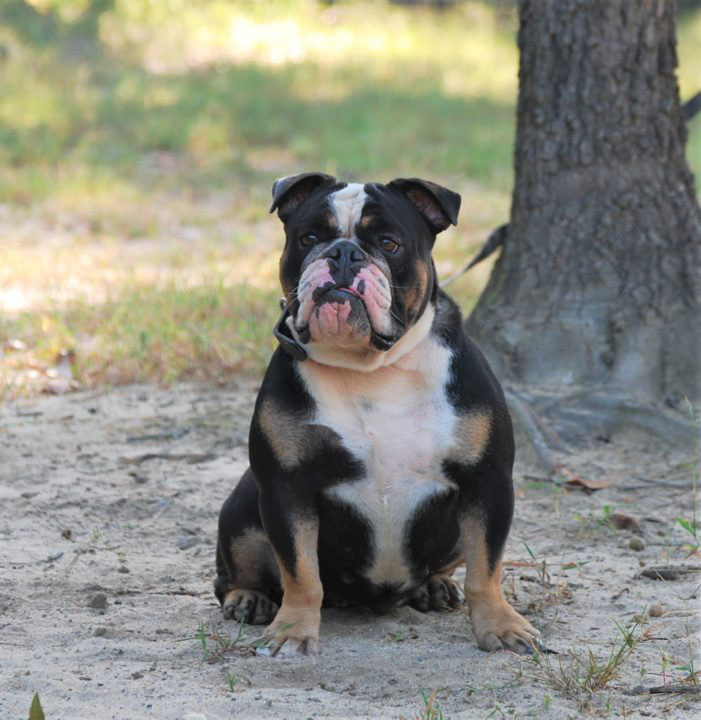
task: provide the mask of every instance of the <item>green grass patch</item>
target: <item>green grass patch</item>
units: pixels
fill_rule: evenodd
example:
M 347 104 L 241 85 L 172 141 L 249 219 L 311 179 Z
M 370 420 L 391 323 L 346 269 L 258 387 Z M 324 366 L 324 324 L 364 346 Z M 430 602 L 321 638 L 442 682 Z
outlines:
M 0 312 L 0 380 L 11 393 L 37 387 L 32 375 L 45 376 L 60 351 L 74 351 L 73 374 L 85 384 L 226 377 L 235 372 L 262 369 L 273 346 L 271 327 L 277 314 L 278 290 L 275 267 L 281 247 L 281 228 L 266 212 L 273 178 L 301 170 L 320 169 L 352 181 L 421 174 L 454 188 L 464 195 L 460 226 L 439 237 L 435 255 L 441 278 L 453 274 L 509 213 L 518 65 L 516 6 L 503 3 L 464 2 L 442 12 L 383 3 L 338 2 L 328 6 L 309 0 L 244 3 L 215 0 L 176 2 L 169 0 L 6 0 L 0 3 Z M 701 12 L 693 11 L 679 15 L 680 88 L 685 99 L 701 86 L 697 56 L 701 34 Z M 470 310 L 486 280 L 490 265 L 485 263 L 449 288 L 466 312 Z M 697 176 L 701 171 L 701 118 L 690 126 L 689 157 Z
M 244 285 L 229 287 L 219 284 L 186 288 L 170 284 L 161 288 L 133 285 L 121 288 L 115 298 L 96 305 L 83 301 L 70 302 L 65 308 L 39 313 L 21 313 L 11 319 L 0 319 L 0 337 L 13 338 L 18 347 L 0 366 L 0 387 L 13 394 L 32 390 L 32 376 L 27 376 L 26 368 L 51 368 L 60 349 L 69 348 L 76 352 L 72 369 L 75 380 L 90 386 L 146 381 L 168 383 L 178 380 L 206 380 L 225 381 L 234 374 L 261 369 L 275 346 L 271 330 L 277 314 L 276 295 Z

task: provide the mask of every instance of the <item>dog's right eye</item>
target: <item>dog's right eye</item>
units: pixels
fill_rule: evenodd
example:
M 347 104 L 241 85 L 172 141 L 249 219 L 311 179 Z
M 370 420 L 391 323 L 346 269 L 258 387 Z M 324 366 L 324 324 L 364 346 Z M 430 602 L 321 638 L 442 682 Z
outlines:
M 308 233 L 301 236 L 300 241 L 303 246 L 310 246 L 318 242 L 317 236 L 312 233 Z

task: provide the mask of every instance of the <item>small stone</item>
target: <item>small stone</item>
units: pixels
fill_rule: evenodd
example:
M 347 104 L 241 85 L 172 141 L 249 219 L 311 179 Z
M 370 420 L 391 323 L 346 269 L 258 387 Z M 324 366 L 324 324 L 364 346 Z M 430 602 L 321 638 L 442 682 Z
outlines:
M 49 554 L 46 560 L 48 562 L 53 562 L 59 559 L 63 556 L 64 552 L 62 550 L 58 550 L 53 552 Z
M 138 671 L 133 673 L 132 672 L 131 677 L 133 679 L 140 679 L 143 677 L 143 673 L 142 673 Z
M 199 537 L 195 536 L 180 536 L 176 541 L 176 547 L 181 550 L 185 550 L 197 545 L 200 541 Z
M 649 613 L 650 617 L 661 617 L 665 613 L 665 609 L 663 605 L 659 603 L 653 603 L 649 609 Z
M 107 596 L 103 593 L 96 593 L 90 600 L 89 606 L 94 609 L 105 609 L 107 606 Z
M 639 537 L 635 536 L 629 539 L 628 544 L 628 548 L 635 551 L 642 551 L 645 547 L 645 543 L 643 539 Z
M 117 571 L 118 573 L 125 574 L 130 573 L 130 570 L 125 566 L 123 565 L 119 567 Z
M 100 637 L 105 635 L 107 631 L 107 628 L 103 626 L 98 626 L 100 627 L 95 628 L 93 635 L 96 637 Z

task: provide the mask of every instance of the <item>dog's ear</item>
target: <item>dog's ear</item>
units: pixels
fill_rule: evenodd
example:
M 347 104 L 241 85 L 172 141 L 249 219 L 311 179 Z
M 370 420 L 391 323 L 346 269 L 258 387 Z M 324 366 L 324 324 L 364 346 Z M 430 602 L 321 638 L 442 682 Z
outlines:
M 277 208 L 280 219 L 285 222 L 296 209 L 318 188 L 323 185 L 336 183 L 336 179 L 332 176 L 318 172 L 311 172 L 288 176 L 275 180 L 272 187 L 272 194 L 273 200 L 270 209 L 271 214 Z
M 444 230 L 451 224 L 456 226 L 461 200 L 460 195 L 435 183 L 417 178 L 399 178 L 390 182 L 388 186 L 404 195 L 426 220 L 436 234 Z

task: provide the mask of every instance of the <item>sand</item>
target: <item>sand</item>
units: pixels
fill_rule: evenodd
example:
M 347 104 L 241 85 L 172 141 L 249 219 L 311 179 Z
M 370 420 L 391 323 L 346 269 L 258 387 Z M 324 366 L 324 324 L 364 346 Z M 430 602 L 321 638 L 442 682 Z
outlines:
M 568 467 L 583 479 L 611 483 L 594 493 L 532 481 L 537 472 L 523 448 L 516 468 L 517 510 L 506 554 L 505 588 L 517 608 L 542 629 L 548 647 L 559 653 L 546 656 L 551 668 L 572 678 L 572 652 L 585 657 L 589 650 L 604 663 L 622 637 L 615 623 L 625 627 L 643 614 L 645 635 L 606 687 L 595 692 L 558 690 L 534 659 L 504 652 L 489 655 L 478 650 L 464 613 L 423 614 L 406 607 L 380 618 L 357 609 L 323 611 L 319 657 L 265 658 L 255 651 L 260 630 L 222 620 L 212 589 L 217 512 L 247 463 L 247 433 L 256 386 L 244 384 L 225 387 L 177 386 L 166 390 L 136 385 L 106 392 L 78 392 L 5 403 L 0 412 L 0 719 L 26 720 L 33 694 L 38 691 L 47 720 L 107 719 L 336 718 L 441 718 L 428 713 L 422 695 L 434 692 L 445 720 L 481 718 L 578 718 L 582 717 L 681 718 L 699 716 L 698 694 L 642 694 L 641 689 L 684 681 L 692 654 L 699 668 L 698 572 L 662 582 L 639 575 L 643 569 L 661 565 L 699 569 L 699 556 L 687 557 L 689 535 L 675 520 L 693 515 L 688 461 L 693 445 L 675 451 L 645 437 L 614 438 L 568 455 Z M 607 518 L 616 511 L 639 519 L 639 531 L 613 529 Z

